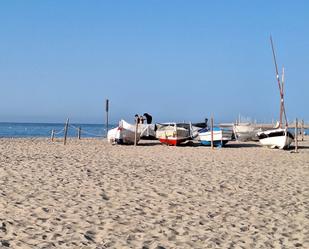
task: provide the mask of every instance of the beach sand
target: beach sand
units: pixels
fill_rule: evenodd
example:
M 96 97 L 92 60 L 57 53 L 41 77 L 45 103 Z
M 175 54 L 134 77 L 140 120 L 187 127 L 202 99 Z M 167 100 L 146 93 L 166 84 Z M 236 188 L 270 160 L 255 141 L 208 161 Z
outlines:
M 113 146 L 102 140 L 88 139 L 79 140 L 71 139 L 65 147 L 60 140 L 53 143 L 46 139 L 0 139 L 0 248 L 141 248 L 273 248 L 309 248 L 309 138 L 304 142 L 300 142 L 300 149 L 298 154 L 286 151 L 263 148 L 255 143 L 232 143 L 226 148 L 212 150 L 208 147 L 170 147 L 158 144 L 147 143 L 139 146 Z

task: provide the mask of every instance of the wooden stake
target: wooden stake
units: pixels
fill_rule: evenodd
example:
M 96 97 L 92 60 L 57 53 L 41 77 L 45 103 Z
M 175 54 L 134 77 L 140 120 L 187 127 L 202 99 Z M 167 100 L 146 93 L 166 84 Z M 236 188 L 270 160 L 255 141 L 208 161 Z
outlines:
M 302 120 L 301 125 L 301 131 L 302 139 L 300 140 L 304 141 L 304 120 Z
M 106 106 L 105 104 L 106 109 L 105 107 L 106 113 L 106 137 L 107 137 L 109 122 L 109 101 L 110 100 L 106 99 Z
M 213 138 L 214 140 L 213 132 L 214 124 L 214 120 L 212 116 L 211 118 L 211 148 L 214 149 L 214 143 Z
M 66 145 L 67 138 L 68 128 L 69 123 L 69 119 L 68 117 L 64 128 L 64 145 Z
M 223 128 L 220 129 L 221 135 L 221 147 L 223 147 Z
M 81 137 L 81 127 L 79 127 L 78 130 L 78 138 L 80 141 Z
M 174 133 L 173 137 L 176 137 L 177 140 L 177 123 L 175 123 L 174 128 Z M 176 140 L 175 146 L 177 146 L 177 142 Z M 183 123 L 184 123 L 184 122 L 183 121 Z
M 52 129 L 51 134 L 51 140 L 53 143 L 54 139 L 54 132 L 55 134 L 54 129 Z
M 295 142 L 295 153 L 299 152 L 298 151 L 298 120 L 296 117 L 295 126 L 295 138 L 294 136 Z
M 138 122 L 139 118 L 137 117 L 135 121 L 135 131 L 134 146 L 138 145 L 137 144 L 137 136 L 138 126 Z

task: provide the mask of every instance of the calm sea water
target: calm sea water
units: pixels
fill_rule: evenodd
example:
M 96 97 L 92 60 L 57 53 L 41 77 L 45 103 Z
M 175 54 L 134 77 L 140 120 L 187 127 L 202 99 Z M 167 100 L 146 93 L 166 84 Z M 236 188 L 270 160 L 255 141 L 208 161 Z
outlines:
M 60 137 L 64 135 L 64 124 L 50 123 L 0 123 L 0 137 L 16 138 L 31 137 L 50 137 L 52 129 L 55 131 L 55 137 Z M 81 127 L 81 137 L 106 137 L 106 129 L 105 125 L 101 124 L 69 124 L 68 135 L 70 137 L 77 137 L 78 132 L 76 128 Z M 108 129 L 115 127 L 115 125 L 110 125 Z
M 51 131 L 54 130 L 55 132 L 55 137 L 63 137 L 64 133 L 64 123 L 55 123 L 0 123 L 0 137 L 14 138 L 33 137 L 51 137 Z M 69 124 L 68 135 L 70 137 L 77 137 L 78 132 L 76 128 L 81 127 L 81 137 L 106 137 L 106 129 L 105 125 L 101 124 Z M 115 127 L 115 125 L 110 125 L 109 128 L 110 129 Z M 309 129 L 307 129 L 305 134 L 309 134 Z M 294 129 L 291 129 L 291 132 L 294 133 Z

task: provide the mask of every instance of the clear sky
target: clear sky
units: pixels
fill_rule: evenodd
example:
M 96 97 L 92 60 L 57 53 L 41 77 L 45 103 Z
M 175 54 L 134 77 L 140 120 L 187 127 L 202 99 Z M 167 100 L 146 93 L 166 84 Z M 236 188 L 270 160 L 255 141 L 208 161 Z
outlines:
M 309 1 L 186 1 L 176 0 L 124 1 L 32 0 L 22 1 L 9 0 L 0 2 L 0 121 L 55 122 L 62 122 L 69 116 L 74 122 L 100 123 L 104 122 L 104 103 L 106 98 L 110 99 L 112 123 L 121 118 L 132 120 L 135 113 L 150 112 L 156 121 L 200 121 L 213 114 L 216 120 L 223 122 L 235 120 L 239 114 L 263 122 L 279 118 L 279 97 L 269 39 L 269 34 L 273 35 L 279 67 L 285 66 L 287 116 L 291 120 L 297 117 L 309 121 L 308 99 L 309 95 Z

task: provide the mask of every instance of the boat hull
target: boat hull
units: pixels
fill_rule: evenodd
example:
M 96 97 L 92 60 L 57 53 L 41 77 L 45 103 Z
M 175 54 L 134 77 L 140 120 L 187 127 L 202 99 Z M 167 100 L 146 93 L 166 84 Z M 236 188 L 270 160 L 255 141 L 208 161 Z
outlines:
M 175 124 L 168 124 L 170 125 L 163 126 L 159 128 L 156 132 L 156 136 L 159 140 L 160 142 L 164 144 L 171 145 L 175 146 L 180 144 L 186 141 L 191 139 L 189 130 L 183 127 L 177 127 L 177 125 Z
M 167 138 L 159 138 L 159 141 L 164 144 L 169 145 L 175 146 L 179 145 L 184 142 L 188 140 L 188 138 L 177 138 L 169 137 Z
M 258 133 L 259 141 L 262 146 L 265 146 L 273 149 L 276 148 L 281 149 L 285 149 L 289 148 L 294 139 L 293 135 L 288 131 L 287 130 L 279 129 L 273 129 L 275 130 L 271 130 L 264 132 L 262 132 Z
M 289 148 L 291 144 L 294 141 L 288 136 L 280 136 L 276 137 L 264 138 L 259 140 L 262 146 L 265 146 L 274 149 L 274 148 L 283 149 Z
M 232 138 L 232 131 L 228 130 L 225 130 L 217 129 L 213 131 L 213 142 L 214 146 L 219 147 L 221 147 L 227 144 Z M 207 132 L 203 132 L 199 133 L 199 140 L 202 145 L 210 146 L 211 144 L 211 131 L 205 131 Z
M 122 128 L 121 130 L 120 128 L 116 134 L 115 141 L 118 144 L 125 144 L 130 145 L 134 144 L 135 138 L 135 132 L 131 131 L 132 130 L 127 130 Z M 137 136 L 137 143 L 140 139 L 140 137 L 138 133 Z
M 127 123 L 126 121 L 122 120 L 119 123 L 118 127 L 117 127 L 113 129 L 109 130 L 107 136 L 108 142 L 115 144 L 123 144 L 130 145 L 134 144 L 135 138 L 135 125 Z M 140 131 L 138 130 L 136 135 L 137 137 L 136 136 L 137 143 L 140 139 Z
M 225 146 L 228 142 L 228 140 L 216 141 L 214 139 L 213 143 L 215 147 L 221 147 Z M 211 141 L 201 140 L 200 139 L 200 143 L 203 145 L 207 146 L 211 146 Z
M 243 123 L 241 124 L 234 124 L 233 129 L 235 136 L 236 140 L 241 141 L 258 141 L 257 132 L 260 130 L 253 125 L 249 123 Z

